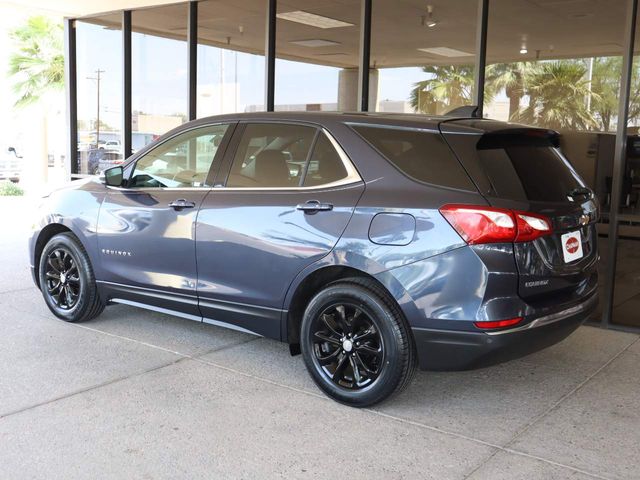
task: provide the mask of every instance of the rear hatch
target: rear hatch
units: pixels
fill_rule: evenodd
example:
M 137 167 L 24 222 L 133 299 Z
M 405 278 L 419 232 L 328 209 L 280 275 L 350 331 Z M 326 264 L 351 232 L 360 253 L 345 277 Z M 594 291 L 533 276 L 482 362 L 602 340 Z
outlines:
M 555 131 L 506 124 L 488 120 L 471 119 L 446 121 L 440 124 L 441 131 L 478 188 L 491 206 L 542 215 L 550 220 L 553 230 L 551 234 L 531 241 L 514 244 L 514 252 L 519 275 L 519 295 L 531 303 L 563 302 L 581 298 L 592 291 L 597 285 L 596 263 L 598 259 L 596 225 L 598 217 L 597 202 L 593 194 L 558 148 L 558 135 Z

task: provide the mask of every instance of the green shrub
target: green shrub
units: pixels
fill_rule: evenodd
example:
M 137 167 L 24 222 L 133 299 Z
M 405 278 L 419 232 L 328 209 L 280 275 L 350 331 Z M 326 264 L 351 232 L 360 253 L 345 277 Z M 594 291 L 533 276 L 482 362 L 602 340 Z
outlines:
M 18 185 L 12 182 L 8 181 L 2 181 L 0 184 L 0 196 L 23 196 L 24 192 Z

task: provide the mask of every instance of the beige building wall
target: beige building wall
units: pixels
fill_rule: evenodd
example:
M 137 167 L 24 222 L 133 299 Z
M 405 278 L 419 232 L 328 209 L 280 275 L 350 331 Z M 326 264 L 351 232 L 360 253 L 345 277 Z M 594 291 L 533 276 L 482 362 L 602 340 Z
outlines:
M 160 115 L 138 114 L 134 114 L 132 120 L 132 131 L 137 132 L 145 132 L 150 133 L 161 132 L 165 132 L 183 124 L 183 118 L 179 116 Z

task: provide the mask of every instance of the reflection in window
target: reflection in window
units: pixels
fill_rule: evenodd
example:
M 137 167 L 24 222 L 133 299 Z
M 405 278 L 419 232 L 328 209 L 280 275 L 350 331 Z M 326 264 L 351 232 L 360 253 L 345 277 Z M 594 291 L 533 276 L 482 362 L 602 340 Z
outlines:
M 339 2 L 318 2 L 305 4 L 303 11 L 289 3 L 278 3 L 276 35 L 275 110 L 284 111 L 320 111 L 357 110 L 358 79 L 359 23 L 361 4 L 360 0 L 346 0 Z
M 78 165 L 77 172 L 81 174 L 95 174 L 123 162 L 122 140 L 122 69 L 120 52 L 121 38 L 119 15 L 111 15 L 90 19 L 91 23 L 76 21 L 77 50 L 78 140 Z
M 219 1 L 200 1 L 198 5 L 197 117 L 203 117 L 228 113 L 260 111 L 265 109 L 264 91 L 265 63 L 264 59 L 266 3 L 249 0 L 221 0 Z
M 233 162 L 227 183 L 227 187 L 241 187 L 252 188 L 275 187 L 287 188 L 299 186 L 302 175 L 316 131 L 316 128 L 296 125 L 268 124 L 251 124 L 246 127 Z
M 455 108 L 472 103 L 474 79 L 475 32 L 477 3 L 466 0 L 443 0 L 426 2 L 398 2 L 391 0 L 378 0 L 373 4 L 372 17 L 371 60 L 371 82 L 377 82 L 377 97 L 370 101 L 370 108 L 380 112 L 443 114 Z
M 188 3 L 138 10 L 132 12 L 132 132 L 132 148 L 135 152 L 161 135 L 187 121 L 188 90 L 186 29 Z
M 187 132 L 156 147 L 138 160 L 129 182 L 130 187 L 143 187 L 184 188 L 205 186 L 208 173 L 218 148 L 227 129 L 227 125 L 216 125 Z
M 347 172 L 341 158 L 325 134 L 320 134 L 318 138 L 308 165 L 304 181 L 303 186 L 307 187 L 323 185 L 329 184 L 340 180 L 347 177 Z

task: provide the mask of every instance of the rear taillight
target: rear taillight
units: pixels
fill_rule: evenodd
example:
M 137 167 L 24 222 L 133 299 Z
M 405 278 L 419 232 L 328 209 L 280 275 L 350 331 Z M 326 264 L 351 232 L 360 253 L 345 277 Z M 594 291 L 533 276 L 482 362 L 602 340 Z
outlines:
M 530 241 L 545 235 L 552 233 L 552 229 L 550 220 L 543 216 L 526 212 L 518 212 L 514 212 L 517 223 L 517 235 L 515 241 L 518 242 L 523 242 Z
M 490 329 L 503 328 L 513 326 L 521 322 L 524 319 L 521 317 L 516 317 L 516 318 L 494 321 L 482 321 L 474 322 L 474 324 L 477 328 L 484 329 Z
M 440 212 L 466 242 L 471 245 L 476 244 L 522 242 L 530 241 L 552 232 L 550 219 L 537 214 L 483 206 L 459 205 L 446 205 L 440 208 Z

